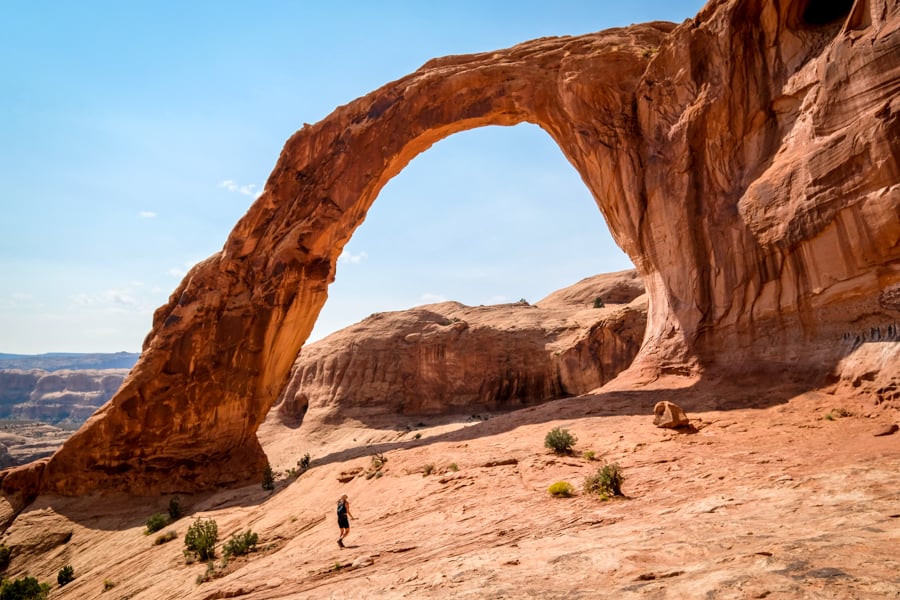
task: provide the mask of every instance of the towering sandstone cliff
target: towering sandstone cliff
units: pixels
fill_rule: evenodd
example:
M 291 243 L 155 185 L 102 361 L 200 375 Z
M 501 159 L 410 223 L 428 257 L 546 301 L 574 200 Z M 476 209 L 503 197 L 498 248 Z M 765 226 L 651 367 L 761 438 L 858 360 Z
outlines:
M 306 126 L 288 140 L 261 197 L 235 227 L 222 251 L 195 267 L 156 315 L 140 360 L 116 396 L 48 461 L 6 474 L 1 486 L 13 503 L 41 491 L 76 494 L 101 488 L 143 493 L 237 484 L 259 473 L 265 458 L 254 433 L 280 392 L 324 302 L 339 254 L 386 182 L 433 143 L 456 132 L 486 125 L 538 124 L 552 137 L 591 190 L 615 240 L 630 256 L 646 283 L 650 308 L 645 342 L 628 374 L 634 382 L 670 372 L 710 378 L 754 369 L 770 379 L 788 375 L 813 385 L 850 354 L 886 344 L 876 376 L 883 390 L 895 385 L 897 324 L 900 318 L 900 7 L 898 0 L 823 1 L 713 0 L 693 19 L 680 25 L 653 23 L 577 37 L 540 39 L 496 52 L 434 59 L 415 72 L 337 109 L 320 123 Z

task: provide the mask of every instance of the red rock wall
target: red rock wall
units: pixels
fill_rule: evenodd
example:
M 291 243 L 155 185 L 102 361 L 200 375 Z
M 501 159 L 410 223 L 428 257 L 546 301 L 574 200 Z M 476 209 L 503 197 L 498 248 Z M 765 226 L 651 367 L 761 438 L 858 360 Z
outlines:
M 393 427 L 405 416 L 470 415 L 485 411 L 503 411 L 588 392 L 606 383 L 630 365 L 643 339 L 646 321 L 646 298 L 634 271 L 588 278 L 533 305 L 523 303 L 470 307 L 451 301 L 402 311 L 377 314 L 303 348 L 277 410 L 283 421 L 294 428 L 302 422 L 306 431 L 352 420 L 374 427 Z M 604 308 L 592 307 L 597 296 L 610 300 Z
M 555 140 L 592 191 L 615 239 L 630 256 L 647 284 L 650 306 L 647 338 L 631 372 L 637 377 L 665 373 L 785 372 L 815 381 L 851 349 L 840 340 L 898 322 L 900 311 L 878 298 L 900 286 L 900 103 L 900 6 L 896 0 L 860 0 L 832 26 L 805 21 L 805 2 L 785 3 L 772 0 L 713 1 L 694 19 L 681 25 L 649 24 L 578 37 L 535 40 L 502 51 L 432 60 L 414 73 L 338 109 L 318 124 L 306 126 L 288 140 L 262 195 L 233 231 L 221 252 L 193 269 L 155 318 L 140 361 L 116 397 L 41 468 L 5 474 L 4 490 L 34 489 L 74 495 L 99 488 L 145 493 L 235 484 L 257 478 L 265 461 L 254 432 L 280 391 L 325 299 L 339 254 L 383 186 L 419 153 L 455 132 L 486 125 L 538 124 Z

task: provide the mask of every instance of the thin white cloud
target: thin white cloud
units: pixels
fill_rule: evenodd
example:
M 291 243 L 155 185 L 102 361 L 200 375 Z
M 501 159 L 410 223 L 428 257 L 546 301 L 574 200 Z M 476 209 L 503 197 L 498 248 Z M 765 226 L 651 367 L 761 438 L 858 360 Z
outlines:
M 259 198 L 262 194 L 262 190 L 258 189 L 258 184 L 241 184 L 233 180 L 228 179 L 219 183 L 218 187 L 225 189 L 229 192 L 236 193 L 250 197 Z
M 96 293 L 79 293 L 69 298 L 76 304 L 83 307 L 104 308 L 129 308 L 134 307 L 138 304 L 136 299 L 129 290 L 119 290 L 111 289 Z
M 152 211 L 140 211 L 139 214 L 140 217 L 145 219 L 149 219 L 157 217 L 157 213 Z
M 368 258 L 368 254 L 364 251 L 356 254 L 354 254 L 345 249 L 339 257 L 339 262 L 346 264 L 359 264 Z
M 420 296 L 420 301 L 427 304 L 431 304 L 436 303 L 448 301 L 444 296 L 437 294 L 425 293 Z
M 17 309 L 27 307 L 31 308 L 35 306 L 35 298 L 33 294 L 21 292 L 15 292 L 6 297 L 0 299 L 0 308 L 12 308 Z
M 183 266 L 170 268 L 167 272 L 168 275 L 174 278 L 180 279 L 184 278 L 190 269 L 196 265 L 200 261 L 185 261 Z

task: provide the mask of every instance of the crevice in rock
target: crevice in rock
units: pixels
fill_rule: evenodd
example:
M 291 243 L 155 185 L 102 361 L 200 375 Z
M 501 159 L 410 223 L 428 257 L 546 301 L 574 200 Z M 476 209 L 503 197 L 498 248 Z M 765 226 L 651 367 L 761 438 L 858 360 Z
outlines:
M 819 27 L 832 25 L 846 18 L 849 14 L 854 4 L 854 0 L 808 0 L 802 12 L 802 23 L 809 27 Z

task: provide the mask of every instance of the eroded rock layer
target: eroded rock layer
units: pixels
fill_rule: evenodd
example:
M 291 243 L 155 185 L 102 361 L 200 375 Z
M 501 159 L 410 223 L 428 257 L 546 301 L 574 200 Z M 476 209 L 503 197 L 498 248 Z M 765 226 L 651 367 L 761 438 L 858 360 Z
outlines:
M 3 368 L 0 372 L 0 419 L 35 420 L 53 424 L 81 424 L 99 407 L 111 399 L 128 373 L 126 369 L 81 370 L 64 370 L 49 372 L 38 369 L 24 370 Z
M 373 426 L 395 425 L 399 416 L 462 414 L 513 409 L 562 397 L 582 394 L 601 386 L 629 366 L 641 345 L 646 323 L 646 296 L 635 271 L 590 277 L 533 305 L 524 302 L 471 308 L 451 301 L 404 311 L 377 314 L 303 348 L 277 410 L 284 423 L 314 428 L 353 420 Z M 596 298 L 606 299 L 603 307 L 595 307 Z
M 900 276 L 900 4 L 895 0 L 859 0 L 838 10 L 821 1 L 713 0 L 693 19 L 682 24 L 652 23 L 576 37 L 544 38 L 495 52 L 435 59 L 414 72 L 338 109 L 319 123 L 306 126 L 288 140 L 261 197 L 235 227 L 221 252 L 195 267 L 157 314 L 140 360 L 118 394 L 45 464 L 7 473 L 2 485 L 7 494 L 46 491 L 72 495 L 102 488 L 143 493 L 241 483 L 257 476 L 266 460 L 254 433 L 281 389 L 327 295 L 339 254 L 386 182 L 433 143 L 456 132 L 481 126 L 532 122 L 543 128 L 556 142 L 592 192 L 616 241 L 628 253 L 646 283 L 650 306 L 646 339 L 629 373 L 635 381 L 661 373 L 727 374 L 755 370 L 769 378 L 786 374 L 815 383 L 861 340 L 897 334 Z

